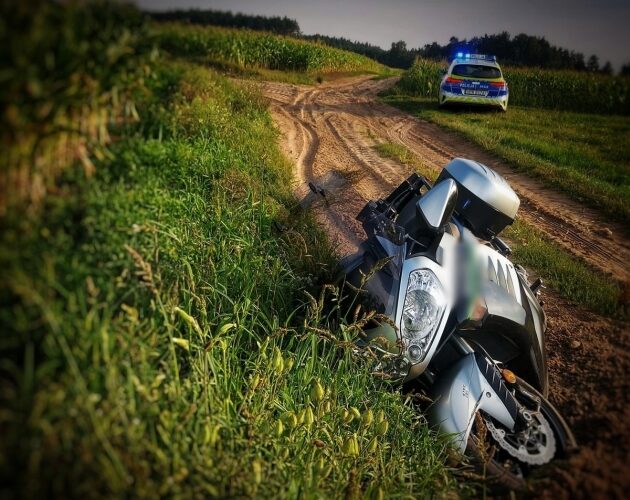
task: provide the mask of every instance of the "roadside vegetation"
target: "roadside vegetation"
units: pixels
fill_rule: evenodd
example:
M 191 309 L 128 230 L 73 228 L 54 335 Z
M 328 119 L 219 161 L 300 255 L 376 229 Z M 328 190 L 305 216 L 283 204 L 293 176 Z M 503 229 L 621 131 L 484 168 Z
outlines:
M 614 76 L 584 71 L 554 70 L 526 68 L 501 67 L 509 88 L 510 94 L 509 99 L 510 105 L 584 113 L 630 115 L 630 79 L 626 76 Z M 425 59 L 417 59 L 413 65 L 403 76 L 391 92 L 417 97 L 424 97 L 437 100 L 442 75 L 441 71 L 447 68 L 447 64 Z
M 624 317 L 628 314 L 621 301 L 622 291 L 618 284 L 590 268 L 579 259 L 570 255 L 549 239 L 538 229 L 517 217 L 515 223 L 507 228 L 501 236 L 513 243 L 513 260 L 543 277 L 544 281 L 566 298 L 607 316 Z M 433 182 L 439 173 L 426 166 L 410 151 L 402 145 L 389 142 L 381 142 L 375 146 L 375 150 L 382 156 L 413 167 L 417 171 Z
M 326 241 L 290 193 L 290 169 L 276 145 L 276 134 L 264 103 L 255 90 L 232 82 L 198 63 L 168 58 L 155 51 L 134 11 L 113 3 L 62 4 L 41 2 L 35 18 L 23 16 L 24 61 L 41 80 L 27 79 L 10 90 L 19 117 L 12 129 L 36 138 L 23 143 L 12 137 L 2 186 L 8 186 L 6 172 L 20 172 L 23 192 L 1 216 L 0 267 L 2 271 L 0 365 L 0 491 L 9 496 L 113 496 L 332 497 L 432 496 L 459 488 L 445 466 L 448 445 L 430 432 L 420 415 L 383 381 L 370 375 L 371 360 L 356 357 L 348 346 L 362 317 L 337 320 L 342 327 L 329 331 L 318 290 L 332 270 L 332 255 Z M 120 63 L 120 73 L 96 73 L 92 59 L 101 55 Z M 12 161 L 28 151 L 37 159 L 30 171 Z M 75 124 L 83 116 L 87 124 L 70 133 L 63 124 Z M 44 37 L 29 46 L 28 26 Z M 69 55 L 72 64 L 63 65 L 63 55 L 75 46 L 82 49 Z M 61 91 L 43 95 L 52 80 Z M 3 101 L 3 118 L 15 116 Z
M 4 146 L 0 159 L 0 216 L 25 204 L 30 212 L 42 204 L 48 193 L 61 189 L 55 181 L 71 165 L 79 161 L 87 174 L 93 172 L 95 159 L 102 159 L 106 154 L 105 146 L 113 140 L 108 126 L 137 120 L 136 97 L 143 92 L 143 82 L 152 57 L 150 48 L 146 42 L 148 34 L 143 16 L 131 6 L 94 2 L 89 9 L 62 9 L 50 2 L 34 2 L 31 7 L 17 3 L 2 3 L 1 9 L 3 19 L 12 19 L 12 25 L 4 23 L 0 28 L 0 67 L 2 76 L 0 80 L 0 140 Z M 85 43 L 88 36 L 81 27 L 89 31 L 89 43 Z
M 146 13 L 153 19 L 162 22 L 180 22 L 188 24 L 193 24 L 205 26 L 219 26 L 229 28 L 242 28 L 252 30 L 270 32 L 278 35 L 295 36 L 299 35 L 300 29 L 298 22 L 285 16 L 269 16 L 253 15 L 240 13 L 234 14 L 230 11 L 224 11 L 204 9 L 196 9 L 170 9 L 166 11 L 151 11 Z

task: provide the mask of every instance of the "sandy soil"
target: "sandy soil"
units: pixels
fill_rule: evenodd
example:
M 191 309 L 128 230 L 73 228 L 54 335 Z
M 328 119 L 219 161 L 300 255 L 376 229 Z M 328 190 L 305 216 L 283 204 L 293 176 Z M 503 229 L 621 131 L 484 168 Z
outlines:
M 342 255 L 353 253 L 365 235 L 355 217 L 367 201 L 387 194 L 411 173 L 410 167 L 380 157 L 372 147 L 383 139 L 404 145 L 428 167 L 439 171 L 452 157 L 467 157 L 488 165 L 506 177 L 521 199 L 519 216 L 538 227 L 567 251 L 584 259 L 593 267 L 626 284 L 630 283 L 630 242 L 625 239 L 626 228 L 608 221 L 605 217 L 532 179 L 514 171 L 505 163 L 464 139 L 377 101 L 375 95 L 393 83 L 393 79 L 372 80 L 368 77 L 352 77 L 312 87 L 268 82 L 263 85 L 263 90 L 270 103 L 270 110 L 281 132 L 281 146 L 295 165 L 296 191 L 304 204 L 310 206 Z M 552 401 L 557 404 L 574 430 L 581 448 L 565 470 L 559 469 L 553 473 L 551 482 L 538 490 L 543 497 L 621 497 L 630 486 L 630 470 L 627 462 L 630 452 L 630 410 L 625 398 L 630 392 L 626 378 L 630 373 L 628 325 L 597 316 L 546 292 L 544 298 L 549 319 L 548 344 Z M 325 197 L 313 194 L 308 187 L 309 181 L 323 189 Z

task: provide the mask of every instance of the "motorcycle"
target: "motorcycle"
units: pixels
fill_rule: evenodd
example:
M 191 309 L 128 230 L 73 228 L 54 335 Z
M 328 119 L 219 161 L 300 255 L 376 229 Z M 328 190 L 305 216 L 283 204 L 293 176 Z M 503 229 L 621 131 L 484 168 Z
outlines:
M 457 157 L 445 167 L 434 185 L 419 175 L 412 175 L 386 198 L 368 202 L 357 217 L 368 235 L 358 253 L 344 263 L 343 278 L 355 292 L 380 317 L 365 327 L 358 345 L 377 353 L 378 371 L 423 391 L 432 402 L 425 413 L 430 426 L 453 436 L 454 447 L 483 467 L 486 475 L 511 489 L 523 489 L 530 474 L 537 468 L 567 455 L 576 445 L 573 434 L 557 410 L 547 399 L 549 389 L 545 348 L 546 317 L 538 297 L 542 283 L 540 279 L 530 284 L 525 270 L 508 259 L 510 248 L 498 235 L 516 216 L 521 201 L 504 179 L 485 165 Z

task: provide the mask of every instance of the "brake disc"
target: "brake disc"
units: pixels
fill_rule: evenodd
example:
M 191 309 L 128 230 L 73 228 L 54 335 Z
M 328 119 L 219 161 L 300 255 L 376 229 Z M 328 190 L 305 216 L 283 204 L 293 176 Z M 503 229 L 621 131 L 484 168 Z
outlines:
M 539 411 L 535 413 L 530 413 L 531 421 L 526 429 L 518 432 L 512 432 L 496 426 L 490 419 L 484 417 L 484 421 L 488 430 L 501 448 L 519 461 L 526 464 L 539 466 L 550 462 L 555 455 L 556 449 L 556 440 L 552 429 L 549 423 Z

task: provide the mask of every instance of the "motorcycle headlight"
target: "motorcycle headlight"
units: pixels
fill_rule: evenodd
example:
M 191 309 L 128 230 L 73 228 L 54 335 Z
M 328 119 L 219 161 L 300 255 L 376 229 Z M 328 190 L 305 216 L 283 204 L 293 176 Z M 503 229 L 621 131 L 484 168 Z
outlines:
M 403 309 L 400 328 L 405 349 L 410 360 L 414 363 L 420 362 L 424 358 L 435 335 L 446 306 L 446 298 L 444 290 L 440 282 L 433 272 L 427 269 L 420 269 L 410 273 Z

